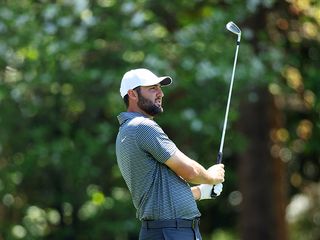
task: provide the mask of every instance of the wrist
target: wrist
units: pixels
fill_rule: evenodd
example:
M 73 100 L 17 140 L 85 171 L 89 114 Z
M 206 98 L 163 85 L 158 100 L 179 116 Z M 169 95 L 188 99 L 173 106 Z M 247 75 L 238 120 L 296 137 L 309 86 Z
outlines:
M 200 200 L 201 196 L 201 192 L 199 186 L 193 186 L 195 187 L 191 187 L 191 189 L 193 196 L 195 200 Z

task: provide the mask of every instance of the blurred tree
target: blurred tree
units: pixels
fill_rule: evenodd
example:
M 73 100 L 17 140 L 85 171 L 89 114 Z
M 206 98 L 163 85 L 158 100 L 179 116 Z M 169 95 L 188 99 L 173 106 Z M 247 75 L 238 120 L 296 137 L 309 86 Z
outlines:
M 240 190 L 243 196 L 242 211 L 240 219 L 241 227 L 241 239 L 288 239 L 286 230 L 285 215 L 286 196 L 285 187 L 285 172 L 284 164 L 281 159 L 272 157 L 270 151 L 272 144 L 269 134 L 270 129 L 281 128 L 283 123 L 281 116 L 281 112 L 276 108 L 272 97 L 266 89 L 257 89 L 250 89 L 256 93 L 256 97 L 249 99 L 245 97 L 243 103 L 239 105 L 242 110 L 239 122 L 239 129 L 246 137 L 250 141 L 246 150 L 239 158 L 239 164 Z
M 313 80 L 312 73 L 316 71 L 316 63 L 318 59 L 310 56 L 311 52 L 319 51 L 319 37 L 314 33 L 319 27 L 319 16 L 315 13 L 319 11 L 319 6 L 314 2 L 287 1 L 289 2 L 276 2 L 268 6 L 262 4 L 257 6 L 254 15 L 247 19 L 245 25 L 256 33 L 251 42 L 255 52 L 264 63 L 264 72 L 264 79 L 268 80 L 261 93 L 261 84 L 258 89 L 253 83 L 246 93 L 247 97 L 241 106 L 241 115 L 239 124 L 250 143 L 244 155 L 240 157 L 239 165 L 242 178 L 240 190 L 243 195 L 242 211 L 241 215 L 242 239 L 287 239 L 285 217 L 286 196 L 288 187 L 285 180 L 288 176 L 293 188 L 289 188 L 289 197 L 291 192 L 309 185 L 309 181 L 319 181 L 319 159 L 315 158 L 304 159 L 302 152 L 307 153 L 303 150 L 306 146 L 310 152 L 317 153 L 317 149 L 311 147 L 316 140 L 310 138 L 319 134 L 319 126 L 314 128 L 317 119 L 311 117 L 319 111 L 319 105 L 316 101 L 315 94 L 317 87 L 312 85 Z M 312 175 L 302 177 L 300 170 L 304 168 L 306 160 L 309 165 L 309 170 Z M 304 237 L 304 239 L 318 239 L 319 235 L 316 230 Z M 290 239 L 297 235 L 303 236 L 295 233 L 296 229 L 290 228 Z M 307 50 L 310 41 L 315 43 L 313 50 Z M 271 98 L 265 95 L 266 91 L 270 92 L 273 100 L 265 101 Z M 317 228 L 318 221 L 314 219 L 312 229 Z M 295 131 L 291 126 L 297 124 L 301 125 Z M 292 175 L 292 170 L 298 166 L 299 170 Z M 317 215 L 319 211 L 315 210 L 312 215 Z M 306 51 L 310 53 L 306 55 L 302 53 Z M 298 130 L 303 128 L 303 134 Z

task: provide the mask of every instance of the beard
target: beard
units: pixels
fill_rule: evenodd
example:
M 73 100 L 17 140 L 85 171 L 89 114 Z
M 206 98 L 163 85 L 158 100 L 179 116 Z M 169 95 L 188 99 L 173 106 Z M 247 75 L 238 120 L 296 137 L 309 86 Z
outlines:
M 144 97 L 138 91 L 138 102 L 137 104 L 141 110 L 142 110 L 146 113 L 151 116 L 154 116 L 158 114 L 163 112 L 163 108 L 160 106 L 158 106 L 155 104 L 150 100 Z

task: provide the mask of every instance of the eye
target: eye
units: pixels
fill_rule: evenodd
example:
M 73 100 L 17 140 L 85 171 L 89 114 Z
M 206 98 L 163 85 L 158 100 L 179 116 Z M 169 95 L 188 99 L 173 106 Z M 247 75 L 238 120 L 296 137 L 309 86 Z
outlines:
M 153 85 L 155 86 L 150 86 L 148 89 L 152 91 L 157 91 L 161 89 L 161 87 L 157 85 Z

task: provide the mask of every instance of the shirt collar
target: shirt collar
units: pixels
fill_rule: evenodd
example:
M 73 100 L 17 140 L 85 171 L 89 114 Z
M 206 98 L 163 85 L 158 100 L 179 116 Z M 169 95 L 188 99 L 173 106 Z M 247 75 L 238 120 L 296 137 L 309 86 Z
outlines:
M 136 117 L 143 117 L 148 118 L 147 116 L 141 113 L 137 112 L 121 112 L 117 117 L 120 125 L 121 125 L 126 121 L 130 119 L 132 119 Z

